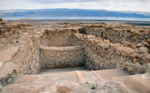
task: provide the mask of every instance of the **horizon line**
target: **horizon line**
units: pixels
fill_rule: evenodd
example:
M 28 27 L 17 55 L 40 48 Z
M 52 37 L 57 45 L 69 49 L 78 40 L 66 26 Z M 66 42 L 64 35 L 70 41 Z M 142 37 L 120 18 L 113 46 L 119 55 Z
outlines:
M 38 10 L 42 9 L 40 10 L 45 9 L 74 9 L 87 10 L 102 10 L 109 11 L 113 11 L 126 12 L 141 12 L 150 13 L 150 12 L 146 11 L 138 11 L 124 10 L 115 10 L 101 9 L 91 9 L 77 8 L 41 8 L 37 9 L 0 9 L 0 11 L 11 10 Z

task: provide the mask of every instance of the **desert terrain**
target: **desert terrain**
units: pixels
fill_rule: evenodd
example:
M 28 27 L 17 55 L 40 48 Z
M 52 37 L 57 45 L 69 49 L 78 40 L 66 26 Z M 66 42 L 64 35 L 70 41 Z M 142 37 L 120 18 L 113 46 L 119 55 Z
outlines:
M 108 21 L 85 21 L 49 20 L 21 20 L 7 21 L 0 18 L 0 93 L 150 93 L 150 29 L 149 22 L 142 22 Z

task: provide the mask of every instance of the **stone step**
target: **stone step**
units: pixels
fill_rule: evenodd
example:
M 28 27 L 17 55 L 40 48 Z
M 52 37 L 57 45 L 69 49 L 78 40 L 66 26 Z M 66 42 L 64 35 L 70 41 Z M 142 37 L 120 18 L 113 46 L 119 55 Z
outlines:
M 84 66 L 85 55 L 84 54 L 84 47 L 80 46 L 60 46 L 56 47 L 52 46 L 47 47 L 49 46 L 42 46 L 41 44 L 40 49 L 40 61 L 42 64 L 41 68 L 46 69 L 64 68 L 69 67 L 73 67 Z
M 40 73 L 38 74 L 48 74 L 61 73 L 71 72 L 76 71 L 88 71 L 84 68 L 86 67 L 75 67 L 73 68 L 64 68 L 50 69 L 42 69 Z

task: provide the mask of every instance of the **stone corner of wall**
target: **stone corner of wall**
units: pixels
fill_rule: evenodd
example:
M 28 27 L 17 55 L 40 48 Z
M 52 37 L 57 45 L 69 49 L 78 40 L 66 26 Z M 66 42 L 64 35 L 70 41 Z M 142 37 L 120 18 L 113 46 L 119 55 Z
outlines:
M 20 73 L 20 70 L 18 66 L 13 62 L 4 62 L 6 63 L 2 62 L 4 63 L 0 62 L 0 66 L 1 64 L 0 69 L 0 83 L 3 85 L 10 83 L 12 79 L 13 78 L 18 74 Z

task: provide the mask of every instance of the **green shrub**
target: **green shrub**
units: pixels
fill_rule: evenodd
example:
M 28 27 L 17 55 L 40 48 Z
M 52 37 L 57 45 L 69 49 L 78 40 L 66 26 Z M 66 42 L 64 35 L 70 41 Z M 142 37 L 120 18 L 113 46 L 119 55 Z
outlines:
M 96 89 L 96 86 L 92 86 L 91 89 Z

